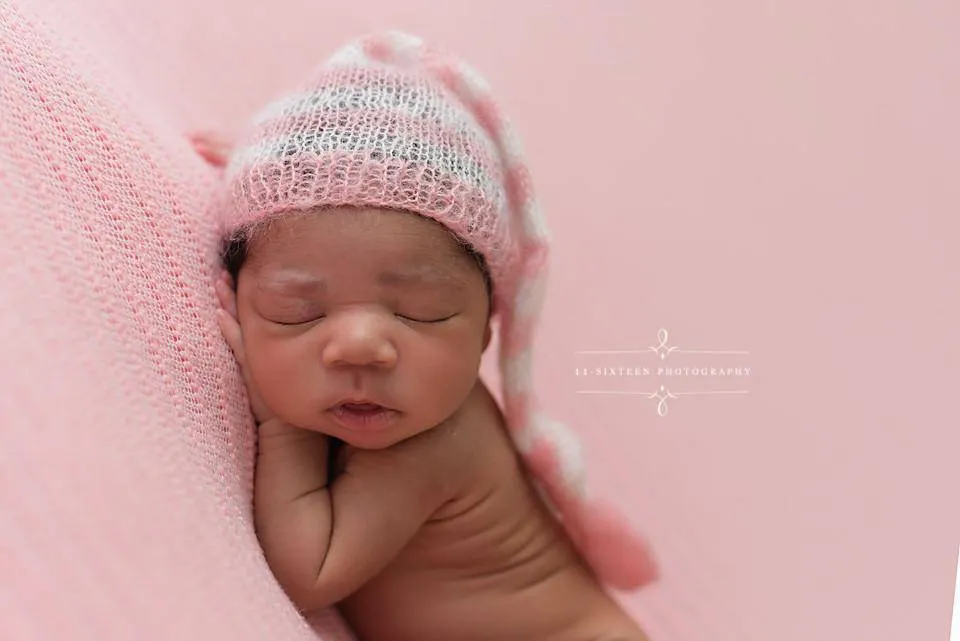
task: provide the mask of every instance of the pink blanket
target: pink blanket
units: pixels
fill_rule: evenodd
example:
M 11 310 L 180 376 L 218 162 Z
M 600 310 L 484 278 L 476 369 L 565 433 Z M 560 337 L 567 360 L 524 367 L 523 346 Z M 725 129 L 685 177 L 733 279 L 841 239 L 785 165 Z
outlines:
M 127 91 L 129 78 L 105 69 L 88 51 L 83 31 L 67 32 L 49 6 L 37 11 L 27 2 L 0 2 L 0 292 L 0 363 L 3 367 L 0 424 L 0 636 L 4 640 L 309 639 L 317 637 L 279 590 L 263 560 L 251 524 L 253 434 L 239 380 L 213 320 L 214 298 L 210 283 L 216 237 L 203 209 L 209 171 L 173 131 L 163 131 Z M 349 639 L 332 613 L 315 621 L 321 639 Z

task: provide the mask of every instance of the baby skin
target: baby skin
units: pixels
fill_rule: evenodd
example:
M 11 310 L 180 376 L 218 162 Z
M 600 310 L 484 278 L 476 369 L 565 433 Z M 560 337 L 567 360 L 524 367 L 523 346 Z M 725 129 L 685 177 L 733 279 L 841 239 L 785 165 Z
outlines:
M 255 525 L 268 565 L 291 600 L 304 613 L 335 604 L 361 641 L 646 641 L 647 637 L 593 577 L 532 486 L 507 434 L 499 407 L 478 376 L 481 357 L 490 340 L 490 305 L 482 267 L 440 224 L 412 214 L 384 210 L 332 209 L 282 217 L 251 237 L 234 282 L 226 273 L 218 284 L 220 326 L 241 367 L 259 429 L 254 502 Z

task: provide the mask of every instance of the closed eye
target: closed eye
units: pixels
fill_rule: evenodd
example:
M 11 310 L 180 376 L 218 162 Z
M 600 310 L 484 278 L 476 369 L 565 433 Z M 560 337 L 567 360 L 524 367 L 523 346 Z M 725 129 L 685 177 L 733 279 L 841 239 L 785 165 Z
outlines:
M 270 319 L 266 319 L 270 322 L 276 325 L 285 326 L 291 326 L 289 327 L 304 325 L 318 321 L 323 319 L 326 315 L 319 315 L 302 320 L 292 321 L 294 322 L 286 321 L 282 321 Z
M 397 317 L 408 321 L 424 324 L 434 324 L 443 322 L 451 319 L 458 314 L 453 314 L 446 317 L 435 319 L 419 319 L 406 316 L 400 314 L 396 314 Z

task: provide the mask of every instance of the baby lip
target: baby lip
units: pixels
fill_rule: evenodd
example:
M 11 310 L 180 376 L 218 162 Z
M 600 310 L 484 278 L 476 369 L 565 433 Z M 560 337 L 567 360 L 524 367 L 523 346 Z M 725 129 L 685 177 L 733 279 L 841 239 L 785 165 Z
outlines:
M 349 400 L 344 400 L 338 403 L 335 407 L 344 407 L 355 410 L 365 410 L 370 411 L 380 409 L 390 409 L 382 405 L 365 400 L 357 400 L 347 399 Z

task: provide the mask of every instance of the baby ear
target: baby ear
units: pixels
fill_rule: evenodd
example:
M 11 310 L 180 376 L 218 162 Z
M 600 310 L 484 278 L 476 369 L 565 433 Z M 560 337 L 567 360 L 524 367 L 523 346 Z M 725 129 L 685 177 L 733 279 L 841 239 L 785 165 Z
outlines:
M 187 137 L 195 151 L 207 162 L 214 167 L 222 170 L 226 165 L 234 143 L 231 137 L 222 132 L 204 131 L 191 132 Z

